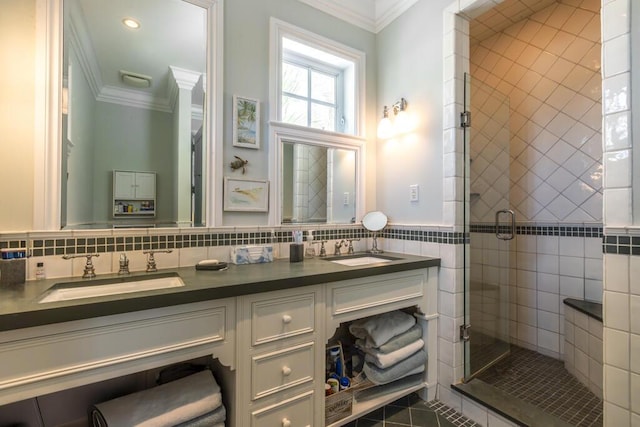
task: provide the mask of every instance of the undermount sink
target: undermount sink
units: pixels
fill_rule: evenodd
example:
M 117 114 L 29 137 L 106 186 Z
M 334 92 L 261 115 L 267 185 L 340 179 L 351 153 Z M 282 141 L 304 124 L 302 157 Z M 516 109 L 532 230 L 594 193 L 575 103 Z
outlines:
M 122 277 L 110 279 L 103 279 L 80 282 L 74 282 L 58 283 L 51 287 L 38 302 L 41 303 L 47 303 L 105 296 L 148 291 L 186 286 L 177 273 L 164 273 L 146 276 Z
M 376 254 L 367 254 L 345 255 L 335 256 L 323 258 L 326 260 L 334 263 L 343 265 L 348 266 L 359 266 L 382 263 L 386 263 L 397 260 L 400 260 L 401 258 L 387 256 Z

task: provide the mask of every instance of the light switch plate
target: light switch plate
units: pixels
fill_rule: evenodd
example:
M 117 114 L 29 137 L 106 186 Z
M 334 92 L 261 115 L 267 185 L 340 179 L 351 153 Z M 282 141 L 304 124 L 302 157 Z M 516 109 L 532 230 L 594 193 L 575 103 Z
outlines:
M 409 186 L 409 201 L 411 202 L 415 202 L 419 201 L 419 186 L 416 184 Z

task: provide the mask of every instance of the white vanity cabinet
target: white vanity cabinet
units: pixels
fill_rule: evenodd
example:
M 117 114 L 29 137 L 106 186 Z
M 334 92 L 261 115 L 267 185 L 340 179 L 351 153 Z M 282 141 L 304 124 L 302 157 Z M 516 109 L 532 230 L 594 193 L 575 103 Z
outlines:
M 435 399 L 437 379 L 437 268 L 429 268 L 328 283 L 321 285 L 239 297 L 237 337 L 238 354 L 236 379 L 237 383 L 236 400 L 239 404 L 236 427 L 325 426 L 325 405 L 324 386 L 326 362 L 326 345 L 342 323 L 399 309 L 408 309 L 414 312 L 423 329 L 423 337 L 429 357 L 422 382 L 405 389 L 392 385 L 379 396 L 362 403 L 355 402 L 351 415 L 330 425 L 337 427 L 414 391 L 420 391 L 425 400 Z
M 156 196 L 156 174 L 152 172 L 147 172 L 125 171 L 113 170 L 113 195 L 114 217 L 131 216 L 155 216 Z
M 307 286 L 291 290 L 271 292 L 240 297 L 238 305 L 238 366 L 236 377 L 238 388 L 236 398 L 239 403 L 238 425 L 254 427 L 313 426 L 322 425 L 323 419 L 321 407 L 324 390 L 323 365 L 324 344 L 321 339 L 323 308 L 321 286 Z
M 423 327 L 423 337 L 428 355 L 427 369 L 422 379 L 408 385 L 395 384 L 370 400 L 353 403 L 352 414 L 330 425 L 337 427 L 414 391 L 420 391 L 425 399 L 434 399 L 437 380 L 437 267 L 433 267 L 324 283 L 166 307 L 0 332 L 0 352 L 2 363 L 0 371 L 0 405 L 9 403 L 206 356 L 217 358 L 221 365 L 219 375 L 228 412 L 227 427 L 321 427 L 325 425 L 325 399 L 324 390 L 327 344 L 338 328 L 350 321 L 403 308 L 414 314 Z
M 0 372 L 0 405 L 162 366 L 208 355 L 215 354 L 222 364 L 234 367 L 235 343 L 235 302 L 233 298 L 208 301 L 54 324 L 0 333 L 0 353 L 2 357 L 2 368 Z
M 399 309 L 408 309 L 412 311 L 421 325 L 428 358 L 426 370 L 423 375 L 423 382 L 403 389 L 393 385 L 383 386 L 377 396 L 361 402 L 354 400 L 351 415 L 335 422 L 330 426 L 340 426 L 412 392 L 420 391 L 422 399 L 431 400 L 436 398 L 437 376 L 437 320 L 438 316 L 437 295 L 437 268 L 429 268 L 331 283 L 326 286 L 326 328 L 328 340 L 340 324 Z

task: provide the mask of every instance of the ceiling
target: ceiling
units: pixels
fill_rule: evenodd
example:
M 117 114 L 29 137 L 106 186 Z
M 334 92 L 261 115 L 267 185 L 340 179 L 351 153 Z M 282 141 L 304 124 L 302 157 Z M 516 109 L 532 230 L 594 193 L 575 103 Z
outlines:
M 470 21 L 470 43 L 474 44 L 490 37 L 495 34 L 500 32 L 512 25 L 557 2 L 557 0 L 506 0 L 471 20 Z
M 170 65 L 182 70 L 181 77 L 195 78 L 206 71 L 206 10 L 184 0 L 109 0 L 65 0 L 65 17 L 71 16 L 71 32 L 69 26 L 65 24 L 65 41 L 70 33 L 82 57 L 80 61 L 85 75 L 89 75 L 89 82 L 98 99 L 115 102 L 125 99 L 138 99 L 133 103 L 146 104 L 151 108 L 169 111 L 171 80 Z M 379 32 L 411 7 L 418 0 L 298 0 L 308 5 L 373 33 Z M 506 0 L 497 6 L 470 20 L 470 38 L 472 44 L 483 40 L 557 1 L 555 0 Z M 147 89 L 134 89 L 123 84 L 120 77 L 120 70 L 151 76 L 153 85 Z M 124 17 L 136 18 L 142 26 L 135 31 L 127 28 L 121 23 Z
M 306 4 L 347 22 L 374 33 L 379 32 L 419 0 L 298 0 Z
M 377 33 L 410 8 L 418 0 L 298 0 L 302 2 L 336 17 L 372 32 Z M 513 24 L 522 20 L 558 1 L 559 0 L 504 0 L 501 4 L 499 0 L 495 0 L 496 6 L 478 16 L 467 16 L 470 21 L 470 40 L 472 44 L 484 40 L 501 31 Z M 582 0 L 571 0 L 579 2 Z
M 97 99 L 119 103 L 141 103 L 152 109 L 170 110 L 171 87 L 176 78 L 170 74 L 170 66 L 178 68 L 173 74 L 178 74 L 183 79 L 191 79 L 198 81 L 206 69 L 206 45 L 207 15 L 205 9 L 182 0 L 69 0 L 65 0 L 65 45 L 76 44 L 80 64 Z M 136 89 L 124 84 L 120 76 L 120 69 L 152 77 L 151 87 L 147 89 Z M 133 18 L 140 22 L 140 28 L 135 30 L 125 27 L 122 22 L 124 17 Z

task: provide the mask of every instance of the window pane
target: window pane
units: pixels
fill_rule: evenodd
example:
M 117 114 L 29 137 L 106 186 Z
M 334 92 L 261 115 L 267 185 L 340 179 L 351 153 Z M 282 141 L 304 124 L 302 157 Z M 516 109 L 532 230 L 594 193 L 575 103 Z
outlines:
M 308 97 L 308 72 L 306 68 L 293 65 L 285 62 L 283 65 L 282 91 L 301 96 Z
M 310 127 L 331 131 L 335 131 L 335 108 L 323 105 L 315 104 L 312 103 L 311 108 L 311 112 L 312 118 Z
M 307 103 L 306 101 L 287 96 L 283 96 L 282 101 L 282 121 L 288 123 L 304 126 L 308 126 L 308 120 Z
M 312 71 L 311 76 L 311 90 L 313 99 L 335 104 L 335 76 L 329 75 L 322 73 Z

